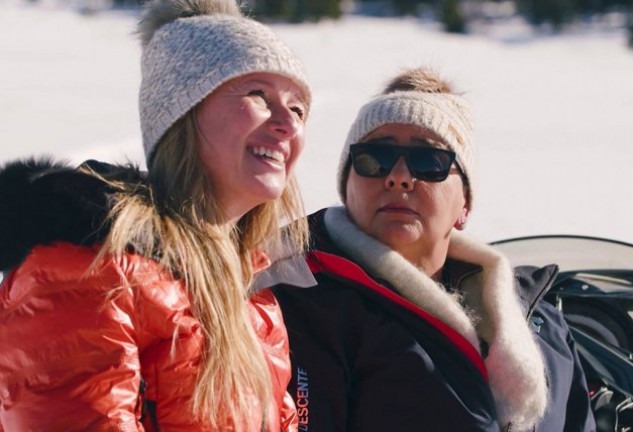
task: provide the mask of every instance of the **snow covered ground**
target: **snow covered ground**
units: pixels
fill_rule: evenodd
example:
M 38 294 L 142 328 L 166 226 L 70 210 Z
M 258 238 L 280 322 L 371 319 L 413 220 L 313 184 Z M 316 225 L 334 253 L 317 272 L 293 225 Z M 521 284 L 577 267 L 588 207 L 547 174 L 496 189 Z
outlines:
M 486 241 L 518 236 L 559 233 L 607 237 L 633 243 L 633 51 L 626 48 L 623 29 L 573 30 L 559 36 L 535 34 L 520 22 L 505 23 L 465 36 L 444 34 L 432 23 L 411 19 L 383 19 L 348 16 L 340 21 L 298 25 L 274 25 L 274 29 L 292 46 L 308 68 L 315 98 L 308 133 L 308 146 L 297 168 L 308 212 L 337 203 L 335 172 L 342 143 L 358 108 L 402 67 L 432 65 L 463 91 L 474 107 L 480 162 L 479 188 L 468 232 Z M 117 162 L 129 159 L 143 163 L 136 107 L 139 78 L 139 45 L 132 34 L 137 16 L 134 12 L 112 11 L 89 16 L 51 6 L 36 6 L 5 0 L 0 5 L 0 164 L 12 159 L 38 154 L 51 154 L 77 162 L 89 157 Z

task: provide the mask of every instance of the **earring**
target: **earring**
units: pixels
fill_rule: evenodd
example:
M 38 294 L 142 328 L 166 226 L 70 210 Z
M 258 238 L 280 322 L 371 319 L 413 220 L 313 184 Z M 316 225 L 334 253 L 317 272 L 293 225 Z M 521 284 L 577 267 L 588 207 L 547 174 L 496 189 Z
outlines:
M 467 214 L 466 212 L 462 212 L 459 217 L 454 226 L 457 230 L 463 230 L 465 227 L 467 223 Z

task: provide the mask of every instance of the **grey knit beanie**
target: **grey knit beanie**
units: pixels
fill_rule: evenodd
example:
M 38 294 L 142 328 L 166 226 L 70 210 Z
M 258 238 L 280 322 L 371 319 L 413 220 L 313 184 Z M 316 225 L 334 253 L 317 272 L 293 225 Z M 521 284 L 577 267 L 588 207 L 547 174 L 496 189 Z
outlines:
M 310 93 L 303 65 L 285 44 L 267 27 L 242 15 L 234 0 L 154 0 L 146 6 L 139 25 L 139 31 L 143 44 L 141 71 L 142 77 L 139 100 L 140 119 L 146 160 L 149 167 L 157 144 L 166 131 L 179 119 L 222 84 L 236 77 L 257 72 L 276 73 L 290 78 L 302 88 L 307 105 L 310 103 Z
M 430 71 L 426 69 L 413 69 L 397 77 L 391 84 L 392 89 L 388 88 L 385 93 L 373 99 L 361 108 L 349 132 L 340 157 L 337 176 L 339 197 L 345 202 L 347 181 L 349 173 L 349 151 L 350 145 L 358 142 L 377 128 L 392 123 L 418 126 L 434 132 L 448 148 L 456 153 L 456 158 L 468 181 L 468 204 L 472 207 L 473 191 L 476 181 L 475 169 L 476 157 L 473 141 L 473 127 L 469 106 L 461 96 L 447 92 L 451 89 Z M 407 80 L 406 90 L 400 90 L 396 83 L 403 79 Z M 428 90 L 429 73 L 434 85 L 434 89 Z M 444 86 L 437 87 L 438 82 Z M 421 81 L 425 85 L 418 85 Z

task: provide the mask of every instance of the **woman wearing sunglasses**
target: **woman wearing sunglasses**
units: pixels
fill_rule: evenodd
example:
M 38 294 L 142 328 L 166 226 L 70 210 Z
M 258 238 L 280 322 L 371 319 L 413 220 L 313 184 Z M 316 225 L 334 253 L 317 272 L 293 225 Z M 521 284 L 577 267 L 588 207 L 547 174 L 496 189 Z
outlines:
M 476 192 L 475 152 L 469 108 L 461 96 L 452 93 L 448 85 L 427 69 L 415 69 L 396 77 L 383 93 L 361 108 L 345 142 L 338 172 L 339 192 L 345 207 L 326 208 L 310 216 L 312 248 L 306 259 L 317 285 L 300 290 L 290 284 L 275 287 L 289 332 L 294 374 L 290 389 L 297 403 L 300 427 L 317 431 L 529 431 L 590 430 L 594 427 L 589 408 L 586 386 L 565 326 L 556 309 L 536 303 L 554 277 L 556 268 L 524 269 L 515 276 L 506 259 L 490 247 L 462 235 Z

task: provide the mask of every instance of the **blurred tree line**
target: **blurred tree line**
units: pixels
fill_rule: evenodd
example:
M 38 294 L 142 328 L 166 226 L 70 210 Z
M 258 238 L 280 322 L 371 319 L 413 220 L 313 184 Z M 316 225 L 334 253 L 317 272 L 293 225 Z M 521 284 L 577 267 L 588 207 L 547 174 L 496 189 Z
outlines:
M 585 19 L 616 11 L 629 15 L 629 29 L 633 44 L 633 0 L 492 0 L 388 0 L 394 11 L 399 15 L 415 14 L 421 9 L 433 8 L 447 31 L 452 32 L 465 32 L 468 18 L 467 10 L 484 3 L 514 3 L 518 10 L 522 14 L 534 25 L 551 24 L 555 29 L 559 29 L 563 24 L 578 18 Z M 355 0 L 361 4 L 374 3 L 378 0 Z
M 545 24 L 551 25 L 556 31 L 565 24 L 574 20 L 589 20 L 615 11 L 628 18 L 629 45 L 633 48 L 633 0 L 238 0 L 243 9 L 256 19 L 264 21 L 276 21 L 293 22 L 316 21 L 326 18 L 337 19 L 346 11 L 358 10 L 362 13 L 369 10 L 376 15 L 412 15 L 417 16 L 430 11 L 433 17 L 439 20 L 446 31 L 456 33 L 466 33 L 468 20 L 473 18 L 473 11 L 487 4 L 510 4 L 534 25 L 539 26 Z M 101 1 L 111 1 L 115 7 L 135 7 L 150 0 L 78 0 L 89 5 Z
M 437 0 L 243 0 L 243 5 L 254 13 L 256 18 L 266 20 L 280 20 L 292 22 L 315 21 L 324 18 L 338 18 L 343 14 L 344 4 L 365 6 L 372 5 L 372 10 L 394 15 L 418 15 L 420 10 L 432 10 L 434 14 L 442 23 L 446 31 L 451 32 L 462 33 L 466 31 L 469 15 L 468 11 L 483 3 L 514 3 L 519 12 L 535 25 L 549 24 L 555 29 L 560 29 L 562 25 L 576 19 L 588 19 L 615 11 L 628 14 L 629 20 L 628 24 L 631 44 L 633 47 L 633 0 Z
M 396 15 L 402 15 L 415 14 L 421 4 L 431 4 L 438 7 L 442 21 L 447 31 L 454 32 L 464 32 L 466 22 L 460 10 L 460 0 L 325 0 L 246 0 L 243 5 L 252 10 L 256 18 L 268 20 L 281 20 L 293 22 L 302 22 L 308 20 L 319 20 L 323 18 L 339 18 L 343 12 L 343 3 L 378 3 L 388 7 L 384 9 L 392 9 Z
M 315 21 L 324 18 L 339 18 L 342 14 L 342 0 L 251 0 L 242 3 L 243 7 L 252 11 L 256 18 L 268 20 L 281 20 L 291 22 Z
M 630 14 L 633 7 L 633 0 L 519 0 L 518 4 L 520 8 L 530 19 L 533 24 L 551 23 L 555 27 L 559 27 L 566 22 L 578 17 L 583 18 L 588 18 L 596 15 L 600 15 L 614 11 L 626 11 Z

